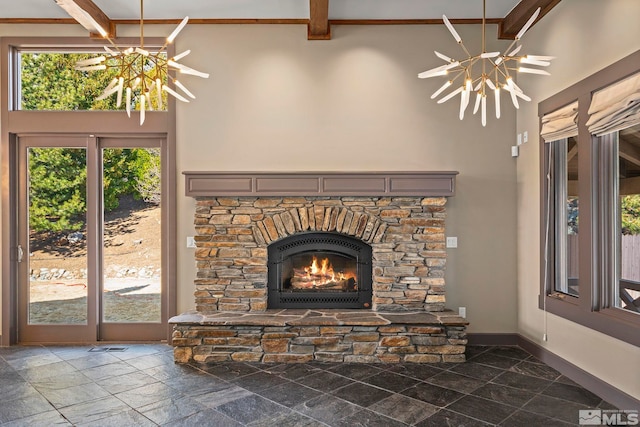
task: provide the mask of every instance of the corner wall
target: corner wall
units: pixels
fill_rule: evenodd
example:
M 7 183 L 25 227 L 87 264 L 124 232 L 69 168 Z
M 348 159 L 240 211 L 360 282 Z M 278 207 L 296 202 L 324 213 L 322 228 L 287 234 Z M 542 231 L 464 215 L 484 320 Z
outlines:
M 532 102 L 522 106 L 517 115 L 517 133 L 529 132 L 529 142 L 522 146 L 517 164 L 518 252 L 518 331 L 521 335 L 632 396 L 640 399 L 640 372 L 632 368 L 640 365 L 640 348 L 628 344 L 559 317 L 544 313 L 538 307 L 540 272 L 540 235 L 539 130 L 537 108 L 540 101 L 544 100 L 610 64 L 640 49 L 640 28 L 637 24 L 637 18 L 640 14 L 640 2 L 633 0 L 588 0 L 574 1 L 566 0 L 561 2 L 523 38 L 523 53 L 557 56 L 549 68 L 551 76 L 524 77 L 517 82 L 524 91 L 532 97 Z M 547 341 L 542 340 L 546 325 Z

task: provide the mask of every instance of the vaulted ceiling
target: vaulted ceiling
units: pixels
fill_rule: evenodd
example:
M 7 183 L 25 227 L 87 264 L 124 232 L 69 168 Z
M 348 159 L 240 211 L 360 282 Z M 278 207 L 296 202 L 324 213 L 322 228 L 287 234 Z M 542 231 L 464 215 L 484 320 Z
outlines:
M 191 24 L 224 24 L 228 23 L 251 24 L 257 23 L 304 24 L 308 25 L 308 39 L 327 40 L 331 38 L 331 25 L 407 24 L 442 24 L 442 14 L 446 15 L 453 23 L 480 23 L 483 15 L 483 0 L 205 0 L 147 0 L 144 4 L 145 24 L 164 23 L 177 23 L 187 14 Z M 67 11 L 74 8 L 73 17 L 85 13 L 105 28 L 113 37 L 116 33 L 118 24 L 137 23 L 140 17 L 140 1 L 129 0 L 0 0 L 0 23 L 62 23 L 77 24 Z M 508 39 L 514 36 L 538 7 L 542 9 L 539 20 L 561 0 L 486 0 L 486 22 L 499 25 L 499 37 Z

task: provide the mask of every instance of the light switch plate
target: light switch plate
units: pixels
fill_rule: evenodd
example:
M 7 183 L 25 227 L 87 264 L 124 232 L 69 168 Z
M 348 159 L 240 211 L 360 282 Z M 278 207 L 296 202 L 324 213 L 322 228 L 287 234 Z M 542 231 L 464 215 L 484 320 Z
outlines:
M 193 236 L 187 236 L 187 240 L 186 238 L 187 243 L 186 244 L 187 248 L 196 248 L 196 244 L 195 239 Z
M 449 248 L 457 248 L 457 237 L 447 237 L 446 240 L 446 247 Z

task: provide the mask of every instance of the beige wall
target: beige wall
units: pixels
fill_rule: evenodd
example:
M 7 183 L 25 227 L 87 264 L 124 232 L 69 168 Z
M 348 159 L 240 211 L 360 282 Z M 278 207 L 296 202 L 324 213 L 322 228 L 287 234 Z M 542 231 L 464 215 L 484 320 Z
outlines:
M 548 342 L 542 341 L 545 325 L 545 315 L 538 307 L 540 270 L 539 255 L 540 246 L 539 237 L 539 137 L 536 104 L 640 48 L 640 28 L 637 24 L 637 18 L 640 14 L 640 3 L 636 0 L 564 0 L 551 13 L 524 38 L 525 52 L 557 56 L 550 68 L 551 77 L 522 79 L 518 83 L 534 100 L 519 110 L 517 117 L 517 132 L 529 131 L 530 142 L 521 147 L 521 154 L 517 162 L 518 212 L 518 325 L 519 333 L 578 366 L 635 397 L 640 399 L 640 371 L 628 367 L 640 365 L 640 349 L 553 315 L 546 315 Z
M 448 202 L 448 235 L 459 237 L 459 248 L 448 250 L 447 289 L 448 307 L 466 306 L 471 332 L 515 332 L 517 327 L 516 302 L 516 209 L 515 160 L 509 155 L 515 136 L 515 110 L 504 107 L 501 121 L 490 118 L 487 128 L 482 128 L 478 116 L 459 121 L 456 101 L 439 106 L 428 97 L 443 83 L 443 79 L 419 80 L 416 76 L 420 71 L 442 64 L 432 53 L 435 48 L 449 55 L 460 56 L 461 51 L 444 26 L 335 26 L 332 41 L 306 41 L 306 27 L 301 25 L 189 25 L 177 39 L 177 53 L 188 48 L 193 52 L 182 62 L 212 74 L 208 81 L 189 76 L 182 81 L 199 97 L 191 103 L 177 106 L 178 230 L 178 311 L 193 309 L 195 268 L 192 249 L 185 248 L 185 237 L 193 234 L 194 200 L 183 196 L 183 170 L 303 171 L 458 170 L 457 193 Z M 72 26 L 20 26 L 0 25 L 0 35 L 77 35 L 85 33 Z M 458 26 L 462 36 L 471 41 L 468 47 L 479 51 L 479 26 Z M 167 35 L 171 28 L 147 26 L 145 36 Z M 137 28 L 118 27 L 119 35 L 135 35 Z M 497 48 L 504 48 L 505 42 L 494 42 Z M 496 34 L 492 25 L 487 34 Z
M 199 98 L 194 102 L 177 110 L 178 170 L 318 171 L 433 170 L 459 170 L 457 193 L 448 203 L 448 234 L 459 236 L 459 249 L 448 250 L 447 297 L 449 307 L 466 306 L 472 332 L 515 332 L 515 164 L 509 149 L 514 133 L 515 113 L 508 108 L 502 121 L 491 120 L 484 130 L 476 117 L 459 122 L 457 103 L 438 105 L 428 97 L 444 82 L 419 80 L 416 73 L 440 64 L 431 51 L 437 48 L 450 55 L 458 55 L 460 50 L 443 26 L 388 26 L 334 27 L 332 41 L 306 41 L 304 26 L 193 26 L 179 38 L 178 51 L 190 47 L 204 53 L 184 61 L 198 69 L 210 70 L 212 77 L 206 81 L 192 79 L 189 83 Z M 180 270 L 179 310 L 193 307 L 192 284 L 195 271 L 191 250 L 180 249 L 178 263 Z M 179 218 L 179 245 L 192 233 L 193 200 L 181 196 L 178 202 Z M 479 27 L 461 27 L 460 32 L 471 39 L 479 34 Z M 496 306 L 500 308 L 500 315 L 494 315 Z M 199 40 L 210 40 L 204 47 Z

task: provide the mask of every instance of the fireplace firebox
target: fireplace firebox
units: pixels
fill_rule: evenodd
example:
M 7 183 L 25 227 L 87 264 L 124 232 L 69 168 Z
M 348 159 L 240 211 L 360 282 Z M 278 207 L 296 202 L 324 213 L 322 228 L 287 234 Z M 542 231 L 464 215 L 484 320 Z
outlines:
M 268 308 L 371 308 L 372 298 L 372 248 L 367 243 L 349 236 L 328 232 L 299 233 L 272 243 L 267 247 L 268 261 Z

